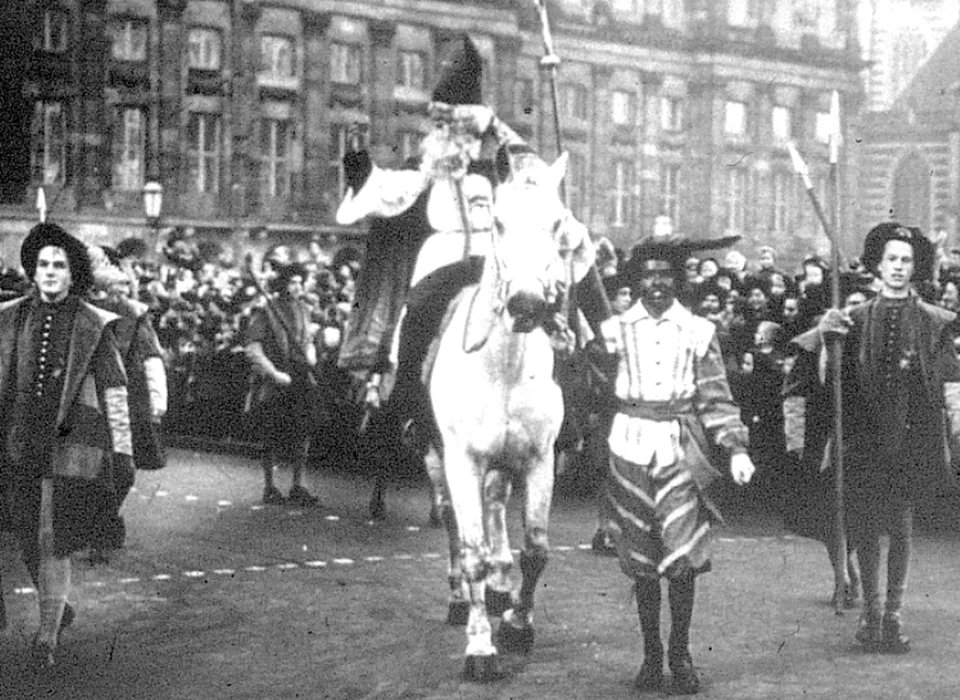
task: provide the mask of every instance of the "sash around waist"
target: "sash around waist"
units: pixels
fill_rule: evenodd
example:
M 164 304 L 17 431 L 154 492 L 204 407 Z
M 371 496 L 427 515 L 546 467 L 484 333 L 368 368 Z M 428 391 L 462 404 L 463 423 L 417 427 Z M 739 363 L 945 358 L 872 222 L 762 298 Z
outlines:
M 682 417 L 692 415 L 694 411 L 693 401 L 688 398 L 668 401 L 637 401 L 621 400 L 618 404 L 618 411 L 631 417 L 655 421 L 665 421 L 676 420 Z

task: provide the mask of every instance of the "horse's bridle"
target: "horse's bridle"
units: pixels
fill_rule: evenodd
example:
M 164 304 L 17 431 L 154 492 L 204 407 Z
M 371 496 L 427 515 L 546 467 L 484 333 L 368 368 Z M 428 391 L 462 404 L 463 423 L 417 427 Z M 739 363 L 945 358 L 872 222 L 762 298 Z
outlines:
M 565 311 L 573 278 L 572 248 L 568 243 L 567 229 L 572 216 L 569 210 L 564 208 L 562 216 L 555 222 L 552 237 L 555 244 L 559 235 L 560 243 L 557 253 L 564 270 L 563 279 L 559 280 L 550 272 L 554 264 L 553 260 L 535 278 L 543 287 L 548 309 L 560 309 Z M 490 250 L 496 272 L 496 287 L 497 309 L 499 314 L 505 310 L 509 296 L 510 283 L 513 279 L 509 266 L 503 255 L 499 240 L 502 228 L 502 224 L 496 216 L 494 207 L 493 221 L 490 228 L 491 244 Z M 554 299 L 550 298 L 549 290 L 553 290 Z

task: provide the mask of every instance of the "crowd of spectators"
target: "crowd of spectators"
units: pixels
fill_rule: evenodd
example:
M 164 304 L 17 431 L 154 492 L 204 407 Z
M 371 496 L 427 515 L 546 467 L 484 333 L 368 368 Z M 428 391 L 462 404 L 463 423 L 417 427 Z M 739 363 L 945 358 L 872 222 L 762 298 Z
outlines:
M 153 322 L 166 355 L 170 405 L 164 428 L 166 434 L 241 441 L 249 432 L 244 418 L 249 369 L 243 350 L 245 328 L 253 307 L 264 302 L 260 291 L 273 266 L 298 260 L 308 271 L 305 299 L 312 309 L 322 373 L 335 410 L 354 401 L 349 379 L 335 369 L 336 354 L 346 319 L 351 309 L 361 256 L 354 248 L 344 247 L 332 254 L 317 239 L 304 246 L 276 245 L 266 250 L 254 271 L 249 259 L 238 260 L 229 248 L 200 242 L 188 231 L 172 237 L 157 262 L 150 261 L 144 243 L 136 238 L 123 241 L 116 248 L 131 279 L 131 293 L 150 307 Z M 751 260 L 735 250 L 716 256 L 690 257 L 680 301 L 716 324 L 731 387 L 751 433 L 752 456 L 760 468 L 754 489 L 763 497 L 776 490 L 777 466 L 785 463 L 786 448 L 780 388 L 792 362 L 790 340 L 811 327 L 832 301 L 829 266 L 823 258 L 811 255 L 793 272 L 779 267 L 775 249 L 762 246 Z M 935 282 L 918 290 L 926 299 L 960 312 L 960 249 L 940 256 Z M 853 304 L 872 294 L 873 278 L 854 259 L 840 274 L 840 297 L 843 304 Z M 623 252 L 601 244 L 599 264 L 616 309 L 630 304 L 629 292 L 613 282 L 625 259 Z M 0 292 L 8 296 L 22 293 L 30 284 L 16 268 L 0 263 Z
M 250 434 L 244 417 L 250 367 L 243 353 L 245 329 L 254 306 L 263 303 L 262 289 L 275 266 L 298 261 L 308 270 L 304 299 L 312 309 L 312 320 L 317 326 L 318 353 L 327 382 L 344 388 L 348 379 L 335 373 L 335 355 L 353 299 L 356 275 L 360 265 L 360 254 L 352 247 L 343 247 L 331 254 L 317 239 L 304 246 L 276 245 L 268 249 L 254 267 L 250 258 L 237 259 L 229 248 L 199 240 L 188 230 L 173 235 L 157 261 L 151 261 L 143 241 L 129 238 L 115 248 L 131 281 L 131 295 L 149 305 L 152 321 L 165 353 L 169 389 L 170 405 L 164 424 L 165 434 L 240 441 Z M 30 284 L 15 267 L 0 264 L 0 287 L 7 297 L 22 293 Z

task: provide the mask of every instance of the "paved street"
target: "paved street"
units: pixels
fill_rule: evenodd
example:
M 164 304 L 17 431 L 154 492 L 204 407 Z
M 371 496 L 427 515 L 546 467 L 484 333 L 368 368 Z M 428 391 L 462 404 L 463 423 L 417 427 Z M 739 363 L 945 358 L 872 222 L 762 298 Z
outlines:
M 41 678 L 27 667 L 27 649 L 37 623 L 35 598 L 9 539 L 3 541 L 2 573 L 11 624 L 0 637 L 0 698 L 147 699 L 291 698 L 357 700 L 478 698 L 498 700 L 637 697 L 630 685 L 639 665 L 639 636 L 629 586 L 613 560 L 595 557 L 588 548 L 595 522 L 592 500 L 567 494 L 558 496 L 551 529 L 552 557 L 538 593 L 536 646 L 528 657 L 505 656 L 506 679 L 486 686 L 461 682 L 464 630 L 446 626 L 446 559 L 444 535 L 427 524 L 429 500 L 423 480 L 394 483 L 387 495 L 388 520 L 377 524 L 366 521 L 369 484 L 353 471 L 327 469 L 309 474 L 307 486 L 321 497 L 320 508 L 259 507 L 261 483 L 256 462 L 241 457 L 174 450 L 167 470 L 139 475 L 137 488 L 125 507 L 129 545 L 108 564 L 94 567 L 80 560 L 75 570 L 77 621 L 62 637 L 58 667 Z M 837 617 L 828 604 L 832 578 L 822 545 L 785 534 L 774 516 L 731 514 L 716 543 L 714 572 L 700 579 L 693 631 L 693 652 L 707 698 L 941 699 L 960 696 L 960 591 L 956 585 L 960 567 L 958 530 L 927 530 L 918 536 L 908 601 L 907 629 L 915 650 L 903 657 L 862 654 L 853 641 L 856 611 Z M 281 473 L 278 485 L 286 491 L 289 476 Z

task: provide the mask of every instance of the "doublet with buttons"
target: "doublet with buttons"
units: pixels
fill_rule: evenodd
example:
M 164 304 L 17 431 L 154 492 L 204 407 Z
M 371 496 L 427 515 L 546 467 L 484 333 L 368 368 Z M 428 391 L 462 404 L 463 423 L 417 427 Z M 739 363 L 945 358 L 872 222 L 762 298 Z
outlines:
M 877 306 L 879 327 L 882 343 L 878 356 L 878 374 L 879 378 L 877 414 L 878 428 L 878 452 L 885 457 L 902 457 L 914 441 L 908 439 L 911 427 L 917 420 L 917 411 L 922 409 L 917 400 L 923 396 L 923 386 L 918 355 L 916 336 L 910 317 L 905 311 L 911 299 L 881 299 Z
M 17 379 L 17 391 L 12 419 L 14 425 L 31 426 L 24 434 L 24 458 L 20 463 L 22 467 L 50 472 L 49 450 L 53 443 L 54 433 L 65 377 L 71 330 L 78 306 L 78 299 L 71 295 L 60 303 L 49 304 L 34 300 L 29 309 L 21 331 L 18 352 L 23 353 L 24 364 L 17 363 L 26 370 Z M 41 472 L 34 476 L 50 476 Z

